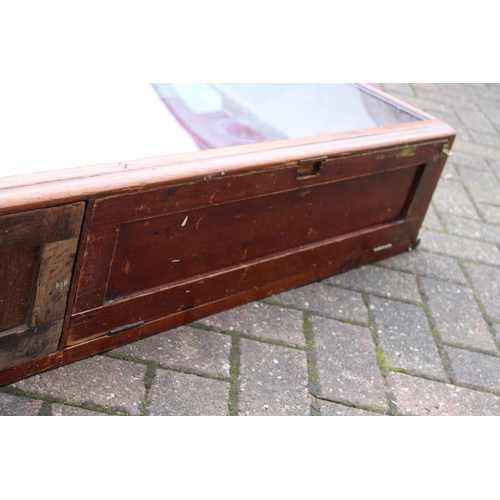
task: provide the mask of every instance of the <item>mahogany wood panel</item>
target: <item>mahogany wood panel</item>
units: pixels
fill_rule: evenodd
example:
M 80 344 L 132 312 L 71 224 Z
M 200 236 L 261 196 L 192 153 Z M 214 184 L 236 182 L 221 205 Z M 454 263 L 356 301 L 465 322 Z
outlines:
M 440 140 L 413 145 L 388 149 L 384 148 L 352 155 L 329 158 L 322 163 L 318 176 L 297 179 L 298 168 L 298 158 L 284 166 L 276 165 L 263 169 L 256 169 L 252 172 L 235 173 L 230 171 L 202 177 L 202 181 L 191 182 L 187 179 L 181 178 L 163 185 L 161 189 L 140 189 L 137 193 L 106 197 L 97 200 L 92 218 L 93 222 L 110 225 L 189 210 L 194 206 L 199 208 L 212 206 L 233 201 L 239 201 L 253 197 L 279 193 L 305 186 L 312 186 L 385 171 L 426 163 L 432 156 L 440 153 L 444 144 L 448 142 Z
M 131 296 L 73 316 L 70 325 L 68 345 L 98 337 L 120 327 L 142 321 L 146 322 L 163 317 L 185 313 L 195 308 L 203 308 L 205 305 L 229 301 L 234 295 L 251 300 L 262 297 L 261 291 L 267 288 L 268 293 L 278 293 L 283 283 L 297 285 L 306 283 L 324 276 L 362 265 L 364 263 L 389 256 L 393 247 L 401 251 L 409 248 L 412 244 L 407 222 L 400 221 L 395 223 L 385 224 L 328 240 L 282 252 L 267 258 L 249 262 L 245 265 L 236 265 L 215 273 L 209 273 L 154 289 L 137 296 Z M 373 250 L 388 244 L 392 246 L 379 252 Z
M 143 191 L 135 194 L 115 196 L 96 200 L 94 206 L 86 244 L 80 283 L 75 301 L 74 312 L 82 312 L 102 305 L 105 300 L 114 252 L 121 224 L 191 210 L 195 208 L 212 207 L 216 205 L 233 201 L 242 201 L 272 193 L 276 194 L 285 191 L 297 190 L 303 187 L 311 187 L 334 181 L 346 180 L 353 177 L 394 170 L 423 163 L 442 149 L 443 141 L 420 144 L 418 148 L 414 145 L 396 148 L 379 150 L 363 154 L 329 159 L 323 163 L 319 175 L 311 178 L 297 179 L 297 159 L 294 164 L 266 169 L 244 174 L 221 176 L 214 178 L 207 177 L 197 182 L 179 182 L 167 185 L 159 189 Z M 383 185 L 381 193 L 385 190 Z
M 355 179 L 320 185 L 313 188 L 304 187 L 274 195 L 270 195 L 219 205 L 215 207 L 190 210 L 176 214 L 131 222 L 121 226 L 108 282 L 106 301 L 165 283 L 189 278 L 198 274 L 212 272 L 278 252 L 323 240 L 400 218 L 414 180 L 418 167 L 414 166 Z
M 416 216 L 408 218 L 407 213 L 412 205 L 428 163 L 440 158 L 429 175 L 435 180 L 443 163 L 441 152 L 444 143 L 439 141 L 325 160 L 317 175 L 306 179 L 297 179 L 298 164 L 277 167 L 271 170 L 208 180 L 201 182 L 170 185 L 154 190 L 96 200 L 90 222 L 75 304 L 67 333 L 67 346 L 126 329 L 208 304 L 238 296 L 282 282 L 288 276 L 301 276 L 304 284 L 317 266 L 331 269 L 333 250 L 326 250 L 325 244 L 347 251 L 338 243 L 353 234 L 359 235 L 390 223 L 397 224 L 404 219 L 404 240 L 384 241 L 378 246 L 409 247 L 414 244 L 418 230 Z M 348 258 L 351 267 L 363 264 Z M 340 263 L 347 257 L 336 255 Z M 385 252 L 378 252 L 376 258 L 382 258 Z M 428 195 L 418 194 L 422 200 Z

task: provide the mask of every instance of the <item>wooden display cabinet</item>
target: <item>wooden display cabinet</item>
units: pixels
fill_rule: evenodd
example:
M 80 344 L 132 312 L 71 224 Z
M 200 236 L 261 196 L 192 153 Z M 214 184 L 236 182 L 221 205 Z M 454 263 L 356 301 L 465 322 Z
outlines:
M 260 104 L 250 86 L 212 86 L 201 90 L 196 104 L 183 101 L 186 91 L 159 84 L 155 87 L 166 107 L 203 150 L 162 157 L 0 179 L 0 385 L 104 351 L 230 308 L 415 248 L 420 227 L 456 133 L 447 124 L 367 86 L 353 86 L 348 93 L 359 93 L 364 111 L 382 122 L 361 128 L 348 112 L 359 113 L 359 103 L 345 103 L 336 120 L 348 124 L 345 130 L 327 132 L 337 125 L 327 122 L 325 133 L 313 135 L 283 132 L 294 119 L 279 116 L 280 108 Z M 294 95 L 300 112 L 325 113 L 318 103 L 304 103 Z M 275 117 L 265 122 L 262 109 Z M 320 102 L 330 111 L 328 96 Z M 207 111 L 206 100 L 215 108 Z

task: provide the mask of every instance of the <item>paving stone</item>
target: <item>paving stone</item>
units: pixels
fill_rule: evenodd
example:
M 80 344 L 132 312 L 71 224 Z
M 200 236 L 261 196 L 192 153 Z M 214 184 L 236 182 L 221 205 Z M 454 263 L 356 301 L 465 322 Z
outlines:
M 8 394 L 0 393 L 0 416 L 37 416 L 43 403 L 42 401 Z
M 500 225 L 489 224 L 475 220 L 449 215 L 443 214 L 442 219 L 446 227 L 450 233 L 468 238 L 478 239 L 493 243 L 500 243 Z
M 366 292 L 380 294 L 388 297 L 392 297 L 419 302 L 420 300 L 420 295 L 415 277 L 409 274 L 396 271 L 376 266 L 370 265 L 349 271 L 326 279 L 325 282 L 334 285 L 338 285 Z
M 292 345 L 301 347 L 305 347 L 305 338 L 303 332 L 303 312 L 295 310 L 273 305 L 258 302 L 254 302 L 202 319 L 200 322 L 206 325 L 225 331 L 235 331 L 253 336 L 260 339 L 283 342 Z
M 455 165 L 452 161 L 448 160 L 446 163 L 441 175 L 440 179 L 442 179 L 444 184 L 444 181 L 451 180 L 460 182 L 460 177 L 457 170 Z
M 486 115 L 490 118 L 500 113 L 500 95 L 495 88 L 491 87 L 491 84 L 484 84 L 489 88 L 485 89 L 480 89 L 476 88 L 470 84 L 467 84 L 467 91 L 478 107 Z
M 477 132 L 473 130 L 470 130 L 469 133 L 474 141 L 474 142 L 485 145 L 498 148 L 498 146 L 500 139 L 498 136 L 483 132 Z
M 54 404 L 52 406 L 52 415 L 55 416 L 107 416 L 107 414 L 99 412 L 89 410 L 77 407 L 70 406 L 66 405 Z
M 395 399 L 398 414 L 420 416 L 500 416 L 500 398 L 494 395 L 439 382 L 428 380 L 399 373 L 391 373 L 387 375 L 387 380 Z
M 438 83 L 437 85 L 442 92 L 446 95 L 455 95 L 459 98 L 463 97 L 465 91 L 464 84 L 460 83 Z
M 479 220 L 479 217 L 475 208 L 462 184 L 456 180 L 446 180 L 442 179 L 440 180 L 433 196 L 433 202 L 439 212 L 452 214 L 465 217 L 473 218 Z
M 206 378 L 191 374 L 186 374 L 162 369 L 158 369 L 151 388 L 148 399 L 147 414 L 153 416 L 229 416 L 228 402 L 229 398 L 229 383 L 222 381 Z
M 424 309 L 421 307 L 396 301 L 374 297 L 370 297 L 370 307 L 377 331 L 380 347 L 384 353 L 387 364 L 391 367 L 422 375 L 445 380 L 446 376 L 441 361 Z
M 478 203 L 478 207 L 480 211 L 486 222 L 494 224 L 500 224 L 500 206 L 489 205 L 489 204 Z
M 421 229 L 420 233 L 421 245 L 422 250 L 445 254 L 466 259 L 499 265 L 500 263 L 500 249 L 495 245 L 490 243 L 469 239 L 425 229 Z
M 495 128 L 482 112 L 478 111 L 459 109 L 455 110 L 459 116 L 464 124 L 467 128 L 478 132 L 482 132 L 491 134 L 495 134 L 497 132 Z
M 494 174 L 490 172 L 476 170 L 464 167 L 458 167 L 458 170 L 464 182 L 474 199 L 479 202 L 496 204 L 500 204 L 500 183 Z
M 488 159 L 488 164 L 492 170 L 496 173 L 497 177 L 500 176 L 500 159 L 494 159 L 496 160 L 491 159 L 489 161 Z
M 355 292 L 332 287 L 321 283 L 315 283 L 313 284 L 291 290 L 271 297 L 270 300 L 285 304 L 291 305 L 329 316 L 349 320 L 367 323 L 368 319 L 366 307 L 361 294 Z M 331 281 L 327 280 L 324 282 L 328 283 Z
M 443 227 L 435 211 L 431 205 L 428 210 L 422 223 L 422 227 L 428 228 L 429 229 L 433 229 L 438 231 L 442 231 Z
M 385 92 L 392 94 L 397 93 L 406 95 L 410 96 L 414 96 L 413 90 L 410 84 L 406 83 L 383 83 L 382 85 Z
M 448 346 L 443 347 L 449 359 L 456 383 L 466 385 L 478 389 L 500 392 L 500 357 L 474 352 Z
M 430 310 L 441 339 L 445 342 L 487 351 L 497 354 L 498 352 L 489 328 L 481 313 L 471 289 L 463 285 L 453 284 L 422 277 L 421 281 L 428 300 Z
M 493 267 L 484 265 L 480 265 L 472 263 L 465 263 L 465 267 L 471 278 L 474 288 L 478 294 L 481 302 L 490 318 L 500 321 L 500 269 Z
M 229 377 L 230 361 L 231 337 L 220 333 L 206 331 L 184 326 L 126 345 L 111 351 L 114 354 L 127 357 L 150 361 L 176 369 L 205 374 L 216 377 Z
M 454 152 L 455 149 L 471 155 L 476 156 L 482 157 L 488 159 L 500 159 L 500 150 L 485 145 L 477 144 L 470 142 L 464 141 L 459 138 L 457 138 L 454 143 Z
M 453 165 L 459 165 L 471 168 L 479 169 L 484 170 L 489 170 L 489 165 L 486 159 L 481 157 L 472 155 L 459 151 L 454 151 L 453 149 L 453 154 L 450 158 Z M 450 163 L 449 159 L 446 165 Z
M 377 360 L 375 346 L 371 332 L 368 328 L 355 325 L 350 325 L 333 320 L 319 317 L 312 317 L 312 324 L 314 339 L 314 349 L 318 378 L 319 396 L 329 400 L 386 411 L 388 407 L 385 391 L 384 381 Z
M 145 395 L 144 379 L 146 371 L 145 366 L 121 360 L 113 359 L 103 356 L 95 356 L 54 370 L 39 374 L 12 384 L 12 386 L 24 391 L 48 396 L 71 402 L 98 405 L 111 408 L 134 415 L 138 415 Z
M 401 99 L 405 102 L 414 106 L 433 115 L 441 117 L 444 113 L 450 113 L 450 107 L 438 100 L 413 96 L 398 92 L 391 92 L 391 96 L 392 95 Z
M 466 279 L 456 259 L 451 257 L 437 255 L 417 249 L 413 251 L 397 255 L 379 262 L 379 265 L 392 268 L 398 270 L 411 272 L 418 275 L 427 276 L 454 281 L 465 284 L 467 283 Z
M 494 335 L 498 343 L 500 343 L 500 324 L 493 324 L 492 326 L 494 333 Z
M 491 92 L 489 87 L 488 84 L 484 83 L 466 83 L 468 84 L 464 84 L 464 89 L 467 93 L 471 93 L 474 94 L 479 93 L 479 95 L 484 95 L 485 93 L 489 93 Z
M 320 411 L 322 416 L 384 416 L 384 414 L 364 410 L 335 403 L 324 401 L 319 402 Z
M 437 95 L 435 94 L 441 92 L 441 90 L 437 83 L 412 83 L 410 84 L 417 94 L 417 95 L 422 91 L 431 93 L 431 95 Z
M 448 106 L 445 107 L 449 111 L 454 108 L 465 109 L 478 110 L 478 106 L 473 103 L 470 98 L 467 98 L 463 93 L 459 95 L 455 94 L 450 95 L 450 93 L 436 87 L 432 88 L 416 87 L 414 83 L 412 86 L 415 90 L 417 96 L 423 99 L 427 99 L 433 101 L 437 101 Z M 438 117 L 441 118 L 441 113 Z
M 241 343 L 240 367 L 238 381 L 239 389 L 238 400 L 239 414 L 243 415 L 306 416 L 311 414 L 311 398 L 307 390 L 308 380 L 307 360 L 305 351 L 284 347 L 271 345 L 242 338 Z

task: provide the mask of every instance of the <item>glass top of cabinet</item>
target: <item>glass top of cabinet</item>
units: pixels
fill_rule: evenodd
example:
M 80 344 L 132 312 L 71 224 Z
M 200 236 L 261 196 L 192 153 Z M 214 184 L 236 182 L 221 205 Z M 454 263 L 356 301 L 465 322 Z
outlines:
M 205 149 L 291 138 L 305 137 L 420 121 L 422 118 L 387 101 L 363 87 L 355 84 L 305 83 L 252 84 L 242 83 L 211 84 L 207 83 L 155 83 L 153 87 L 167 108 L 193 139 L 200 149 Z
M 41 82 L 14 85 L 0 96 L 0 177 L 157 157 L 207 149 L 285 139 L 305 138 L 313 136 L 421 121 L 425 119 L 362 85 L 354 84 L 292 83 L 273 84 L 225 83 L 161 83 L 147 84 L 124 81 L 118 83 L 97 81 L 88 83 Z

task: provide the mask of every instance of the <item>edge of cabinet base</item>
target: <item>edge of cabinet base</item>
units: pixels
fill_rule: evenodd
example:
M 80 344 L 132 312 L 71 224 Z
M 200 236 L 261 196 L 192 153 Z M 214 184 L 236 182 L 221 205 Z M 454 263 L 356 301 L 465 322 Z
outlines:
M 35 374 L 50 370 L 92 356 L 173 328 L 188 324 L 200 319 L 249 302 L 260 299 L 337 274 L 402 253 L 415 246 L 415 240 L 408 234 L 414 232 L 409 229 L 408 221 L 401 221 L 379 229 L 398 236 L 391 245 L 383 245 L 375 251 L 371 248 L 358 248 L 353 252 L 345 254 L 345 258 L 327 267 L 310 269 L 306 272 L 275 281 L 258 288 L 230 296 L 161 318 L 149 321 L 113 335 L 108 335 L 91 339 L 86 342 L 65 348 L 57 352 L 1 370 L 0 371 L 0 386 L 12 383 Z

